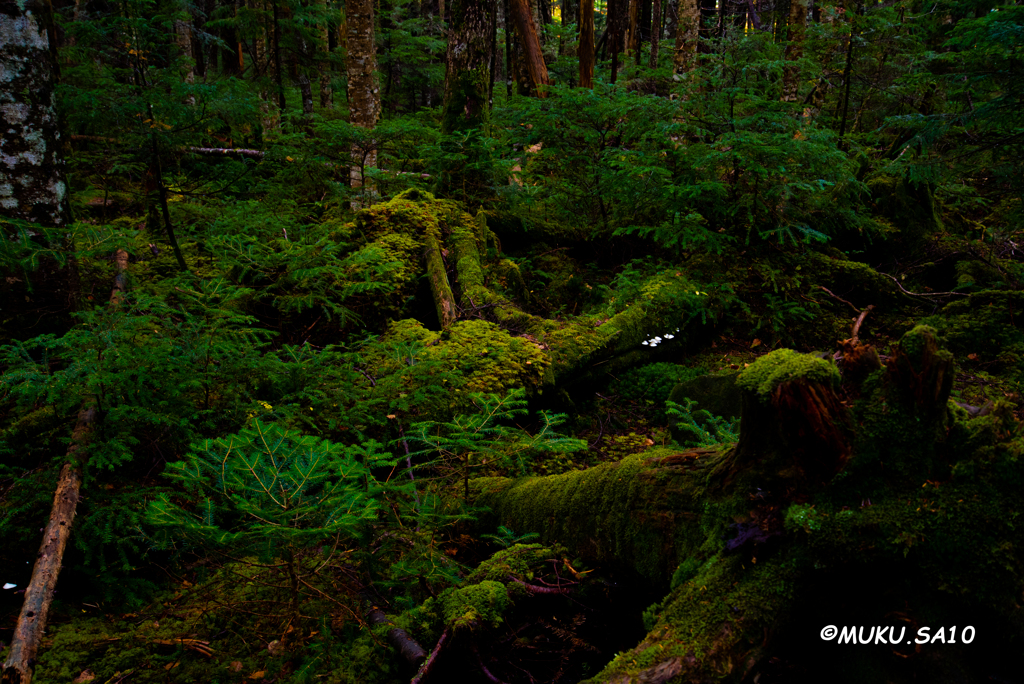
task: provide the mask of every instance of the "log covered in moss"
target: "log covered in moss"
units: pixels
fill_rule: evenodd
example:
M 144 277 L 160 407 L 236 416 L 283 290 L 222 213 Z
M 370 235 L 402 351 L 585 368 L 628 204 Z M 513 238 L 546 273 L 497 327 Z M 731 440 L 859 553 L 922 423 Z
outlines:
M 886 367 L 870 373 L 852 393 L 829 360 L 778 350 L 756 362 L 740 375 L 744 409 L 740 443 L 720 452 L 657 449 L 585 471 L 520 480 L 482 479 L 476 482 L 477 502 L 491 508 L 496 522 L 522 532 L 538 532 L 546 543 L 562 543 L 586 560 L 629 566 L 640 581 L 660 583 L 668 595 L 649 610 L 649 634 L 639 645 L 613 659 L 591 682 L 749 681 L 779 664 L 787 630 L 795 630 L 825 605 L 834 605 L 833 621 L 853 613 L 865 620 L 923 622 L 930 616 L 985 616 L 1008 643 L 1024 643 L 1017 616 L 1024 579 L 1024 550 L 1014 545 L 1016 513 L 1024 502 L 1024 445 L 1007 414 L 966 420 L 966 413 L 952 411 L 948 400 L 951 356 L 940 348 L 934 330 L 920 325 L 905 335 Z M 866 657 L 886 676 L 896 677 L 906 661 L 926 667 L 939 656 L 966 668 L 956 653 L 940 654 L 893 648 L 892 653 L 849 656 L 863 667 Z M 831 578 L 852 576 L 861 581 L 837 594 Z M 807 654 L 821 646 L 821 639 L 808 632 Z

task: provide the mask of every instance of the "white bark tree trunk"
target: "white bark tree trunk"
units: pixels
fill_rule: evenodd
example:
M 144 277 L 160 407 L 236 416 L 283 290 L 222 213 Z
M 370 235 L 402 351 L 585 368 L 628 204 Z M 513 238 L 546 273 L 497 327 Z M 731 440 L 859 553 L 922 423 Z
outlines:
M 69 222 L 70 213 L 55 98 L 58 70 L 55 54 L 52 9 L 48 0 L 0 0 L 0 132 L 0 213 L 6 217 L 28 221 L 52 227 L 61 227 Z

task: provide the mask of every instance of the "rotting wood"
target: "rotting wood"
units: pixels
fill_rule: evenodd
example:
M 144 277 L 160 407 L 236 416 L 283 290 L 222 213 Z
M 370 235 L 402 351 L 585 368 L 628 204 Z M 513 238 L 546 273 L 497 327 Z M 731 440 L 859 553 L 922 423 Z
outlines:
M 392 626 L 387 635 L 387 639 L 392 646 L 407 663 L 414 667 L 418 668 L 428 656 L 424 648 L 403 629 Z M 367 620 L 371 626 L 386 625 L 393 625 L 384 612 L 378 606 L 373 606 L 367 616 Z
M 88 400 L 80 411 L 67 454 L 67 460 L 61 470 L 50 516 L 14 633 L 10 653 L 0 680 L 4 684 L 30 684 L 36 654 L 41 642 L 53 596 L 62 565 L 63 557 L 78 503 L 82 479 L 82 475 L 78 452 L 88 441 L 98 414 L 94 403 Z
M 81 450 L 89 441 L 100 414 L 93 398 L 87 398 L 82 404 L 59 478 L 49 519 L 16 626 L 8 659 L 3 667 L 2 684 L 30 684 L 36 655 L 46 626 L 48 613 L 62 566 L 63 556 L 77 509 L 82 481 Z M 115 253 L 114 260 L 117 271 L 108 305 L 115 309 L 119 307 L 127 290 L 127 269 L 130 255 L 120 247 Z

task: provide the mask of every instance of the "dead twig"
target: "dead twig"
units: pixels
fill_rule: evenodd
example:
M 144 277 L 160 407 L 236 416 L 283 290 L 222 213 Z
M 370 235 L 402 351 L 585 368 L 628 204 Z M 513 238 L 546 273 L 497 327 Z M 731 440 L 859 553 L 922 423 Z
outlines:
M 840 297 L 827 288 L 819 285 L 818 287 L 832 297 L 837 300 L 848 305 L 856 311 L 860 311 L 860 309 L 853 304 L 847 300 Z
M 932 292 L 923 294 L 911 292 L 904 288 L 897 278 L 888 274 L 880 273 L 892 280 L 903 293 L 910 296 L 919 297 L 927 299 L 933 297 L 954 296 L 969 297 L 970 295 L 965 293 L 951 292 Z
M 874 309 L 874 305 L 870 305 L 860 313 L 853 326 L 851 337 L 851 343 L 856 346 L 857 343 L 859 330 L 864 320 L 870 311 Z

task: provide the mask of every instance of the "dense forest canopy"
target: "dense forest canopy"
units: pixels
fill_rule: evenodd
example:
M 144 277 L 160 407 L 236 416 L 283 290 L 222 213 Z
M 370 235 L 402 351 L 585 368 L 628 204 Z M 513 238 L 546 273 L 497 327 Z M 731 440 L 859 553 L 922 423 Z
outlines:
M 80 0 L 0 0 L 0 639 L 4 682 L 645 682 L 1017 682 L 1024 643 L 1024 387 L 1024 5 L 978 0 Z

